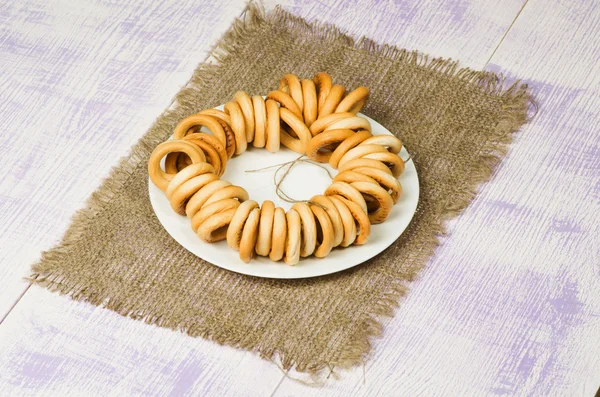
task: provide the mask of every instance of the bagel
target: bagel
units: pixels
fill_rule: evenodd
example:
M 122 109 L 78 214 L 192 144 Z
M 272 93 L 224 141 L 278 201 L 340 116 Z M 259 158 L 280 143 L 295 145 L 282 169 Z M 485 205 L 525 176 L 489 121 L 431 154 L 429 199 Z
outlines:
M 294 265 L 298 263 L 300 256 L 301 234 L 301 222 L 299 213 L 292 208 L 286 214 L 287 232 L 285 242 L 285 251 L 284 262 L 289 265 Z
M 280 90 L 276 90 L 271 92 L 266 96 L 266 100 L 271 99 L 275 101 L 281 105 L 281 108 L 287 109 L 293 113 L 301 120 L 303 120 L 302 112 L 298 105 L 290 95 Z
M 369 88 L 362 86 L 357 88 L 351 92 L 340 102 L 335 110 L 336 113 L 341 112 L 347 112 L 356 113 L 360 111 L 366 102 L 369 96 Z
M 371 226 L 367 213 L 358 205 L 352 201 L 347 199 L 342 196 L 336 195 L 335 197 L 339 199 L 348 209 L 352 215 L 354 219 L 357 226 L 357 235 L 354 244 L 359 245 L 366 243 L 370 234 Z
M 371 224 L 378 224 L 384 222 L 391 212 L 394 203 L 389 193 L 376 182 L 352 182 L 350 185 L 359 191 L 364 196 L 371 196 L 378 202 L 378 206 L 372 211 L 367 212 Z
M 317 99 L 318 97 L 317 103 L 319 111 L 324 104 L 331 90 L 332 86 L 332 79 L 330 75 L 326 73 L 321 72 L 316 75 L 313 79 L 317 93 Z
M 255 250 L 258 255 L 265 256 L 269 255 L 271 248 L 273 236 L 272 237 L 274 223 L 275 207 L 272 201 L 267 200 L 262 203 L 259 222 L 258 236 L 257 238 Z
M 303 79 L 301 83 L 303 98 L 303 115 L 304 121 L 306 126 L 310 128 L 312 124 L 317 118 L 318 113 L 318 109 L 317 94 L 314 82 L 311 80 Z
M 197 227 L 196 233 L 201 239 L 208 243 L 211 243 L 223 240 L 226 238 L 227 229 L 236 210 L 234 209 L 230 209 L 212 215 Z
M 345 93 L 345 89 L 342 85 L 335 84 L 331 89 L 324 103 L 318 110 L 319 117 L 323 117 L 333 113 L 341 101 Z
M 346 198 L 350 200 L 359 206 L 366 214 L 368 211 L 366 203 L 363 197 L 359 191 L 354 187 L 347 183 L 343 182 L 334 182 L 326 189 L 324 193 L 326 196 L 339 195 Z
M 201 175 L 209 173 L 215 174 L 215 170 L 210 164 L 203 162 L 199 162 L 189 166 L 177 173 L 169 183 L 165 191 L 165 195 L 169 200 L 174 190 L 178 188 L 182 184 L 192 178 Z
M 224 199 L 212 203 L 205 206 L 192 217 L 191 222 L 192 229 L 196 233 L 199 226 L 212 216 L 216 214 L 230 210 L 235 210 L 240 204 L 239 200 L 231 199 Z
M 343 166 L 339 167 L 338 172 L 353 170 L 359 168 L 367 167 L 377 169 L 387 173 L 392 176 L 393 176 L 392 172 L 389 167 L 388 167 L 382 162 L 377 160 L 365 158 L 359 158 L 361 159 L 356 159 L 346 162 Z
M 235 135 L 233 131 L 230 126 L 231 124 L 231 120 L 230 116 L 223 111 L 216 109 L 209 108 L 201 111 L 197 114 L 211 116 L 217 119 L 222 127 L 224 131 L 226 136 L 226 140 L 225 147 L 228 159 L 232 157 L 235 151 Z
M 343 155 L 338 164 L 338 167 L 342 167 L 344 163 L 357 158 L 361 158 L 372 153 L 389 153 L 383 146 L 377 145 L 371 144 L 373 145 L 365 145 L 359 144 L 359 145 L 349 150 Z
M 405 166 L 403 160 L 396 154 L 392 153 L 386 151 L 386 152 L 371 153 L 362 157 L 364 158 L 378 160 L 388 167 L 391 171 L 393 176 L 398 177 L 403 173 Z
M 301 221 L 301 241 L 300 256 L 305 257 L 309 256 L 314 252 L 316 245 L 316 239 L 317 235 L 316 224 L 313 213 L 307 203 L 301 202 L 297 202 L 292 205 L 292 208 L 299 214 Z
M 259 207 L 257 202 L 253 200 L 247 200 L 238 206 L 234 215 L 231 221 L 227 230 L 226 238 L 228 246 L 235 250 L 239 250 L 240 242 L 243 233 L 243 229 L 246 221 L 252 210 L 253 210 Z
M 300 154 L 304 154 L 309 141 L 311 138 L 310 132 L 302 120 L 289 110 L 285 108 L 280 108 L 280 116 L 282 121 L 283 121 L 294 131 L 298 138 L 294 138 L 287 133 L 284 129 L 281 129 L 280 134 L 281 144 L 294 151 Z
M 314 251 L 314 257 L 321 258 L 327 256 L 333 247 L 335 237 L 332 223 L 328 214 L 324 209 L 316 205 L 310 205 L 310 209 L 312 210 L 314 218 L 316 221 L 316 248 Z
M 239 155 L 246 151 L 247 147 L 246 128 L 246 121 L 244 115 L 240 106 L 237 101 L 230 101 L 224 105 L 225 112 L 230 116 L 231 122 L 230 126 L 233 131 L 235 138 L 235 154 Z
M 346 152 L 358 145 L 363 141 L 368 138 L 372 136 L 371 132 L 366 130 L 362 130 L 364 131 L 359 131 L 342 142 L 336 148 L 331 155 L 329 159 L 329 163 L 332 168 L 337 169 L 339 164 L 340 160 Z
M 362 117 L 358 116 L 346 118 L 335 122 L 326 127 L 325 131 L 332 129 L 350 129 L 358 131 L 359 130 L 364 130 L 371 131 L 371 126 L 368 120 Z
M 231 183 L 227 181 L 223 180 L 215 180 L 210 182 L 205 185 L 200 189 L 194 193 L 188 201 L 185 207 L 185 212 L 188 217 L 192 218 L 194 214 L 198 212 L 210 197 L 219 190 L 223 188 L 231 185 Z
M 287 229 L 286 212 L 281 208 L 279 207 L 274 210 L 272 233 L 271 248 L 269 255 L 269 258 L 274 261 L 279 261 L 284 257 L 286 246 Z
M 279 90 L 288 93 L 295 102 L 299 109 L 301 113 L 304 107 L 303 94 L 301 83 L 298 77 L 294 74 L 286 74 L 280 81 Z
M 306 153 L 307 157 L 315 161 L 323 163 L 327 163 L 331 157 L 334 151 L 342 142 L 355 134 L 355 132 L 349 129 L 343 129 L 341 130 L 330 130 L 312 137 L 307 144 Z
M 319 134 L 332 124 L 344 119 L 354 117 L 354 114 L 347 112 L 343 113 L 333 113 L 327 116 L 319 118 L 312 123 L 309 128 L 313 137 Z
M 219 180 L 218 176 L 212 173 L 207 173 L 205 174 L 196 176 L 183 183 L 173 191 L 169 200 L 172 208 L 175 212 L 181 215 L 186 215 L 187 204 L 192 196 L 209 184 Z
M 206 127 L 224 146 L 227 142 L 227 137 L 223 128 L 219 122 L 215 117 L 203 114 L 194 114 L 183 119 L 176 127 L 173 135 L 174 139 L 180 139 L 189 134 L 195 131 L 199 132 L 201 127 Z
M 173 152 L 181 152 L 187 154 L 193 163 L 201 162 L 205 163 L 205 156 L 198 146 L 192 144 L 192 143 L 181 140 L 171 140 L 160 144 L 154 149 L 148 161 L 148 173 L 151 180 L 160 190 L 165 191 L 167 188 L 170 181 L 174 178 L 175 174 L 168 174 L 160 168 L 160 162 L 163 157 Z
M 347 247 L 353 244 L 356 239 L 357 235 L 356 223 L 354 218 L 352 214 L 348 208 L 340 199 L 335 196 L 329 196 L 328 199 L 334 204 L 335 208 L 340 216 L 342 222 L 343 232 L 343 236 L 342 240 L 339 245 L 343 247 Z
M 362 142 L 361 141 L 361 145 L 368 144 L 373 144 L 380 145 L 386 147 L 388 151 L 397 154 L 401 151 L 402 147 L 402 142 L 397 137 L 390 135 L 384 134 L 380 134 L 371 137 Z
M 258 233 L 258 229 L 260 214 L 260 208 L 254 208 L 250 213 L 247 218 L 244 224 L 240 241 L 239 246 L 239 255 L 241 260 L 247 263 L 253 258 L 255 251 L 255 247 Z
M 266 149 L 270 152 L 277 152 L 280 147 L 280 118 L 279 107 L 276 101 L 272 100 L 268 100 L 265 102 L 267 118 L 266 137 Z
M 266 132 L 267 124 L 267 120 L 266 105 L 264 99 L 260 96 L 253 96 L 252 101 L 254 112 L 254 133 L 253 146 L 257 148 L 265 147 L 267 137 Z
M 239 91 L 234 94 L 234 99 L 239 105 L 242 112 L 245 123 L 245 134 L 247 143 L 251 143 L 253 141 L 255 132 L 255 128 L 254 111 L 253 102 L 249 95 L 244 91 Z
M 230 185 L 222 188 L 211 195 L 205 202 L 202 207 L 217 201 L 227 199 L 236 199 L 240 202 L 243 202 L 249 199 L 248 192 L 243 188 L 239 186 L 234 185 Z
M 330 197 L 322 195 L 312 196 L 310 203 L 315 203 L 322 206 L 325 210 L 331 221 L 333 229 L 334 235 L 333 243 L 333 247 L 336 247 L 342 243 L 344 236 L 344 228 L 341 217 L 339 212 L 332 201 Z
M 394 204 L 397 203 L 401 196 L 402 192 L 402 188 L 400 183 L 390 172 L 386 172 L 382 170 L 369 167 L 358 167 L 353 169 L 353 171 L 345 171 L 337 175 L 336 177 L 344 173 L 349 172 L 354 172 L 365 176 L 370 178 L 374 180 L 382 187 L 388 191 L 392 199 Z

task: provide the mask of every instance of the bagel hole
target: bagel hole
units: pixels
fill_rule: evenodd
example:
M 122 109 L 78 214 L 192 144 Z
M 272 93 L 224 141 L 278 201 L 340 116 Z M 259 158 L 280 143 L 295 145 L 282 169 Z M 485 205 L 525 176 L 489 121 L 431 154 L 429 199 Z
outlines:
M 321 245 L 323 241 L 323 231 L 320 223 L 318 220 L 314 223 L 316 223 L 316 233 L 317 231 L 316 238 L 317 246 Z
M 329 144 L 324 146 L 320 148 L 319 147 L 318 153 L 324 155 L 333 153 L 335 150 L 335 149 L 340 145 L 335 143 L 331 143 Z
M 298 137 L 297 135 L 289 125 L 282 121 L 281 122 L 281 128 L 287 132 L 290 136 L 297 139 Z
M 367 209 L 369 214 L 376 212 L 381 208 L 379 201 L 374 197 L 370 195 L 365 193 L 361 193 L 367 205 Z
M 227 232 L 228 228 L 229 225 L 225 225 L 213 230 L 210 234 L 210 239 L 214 242 L 224 240 L 226 237 Z

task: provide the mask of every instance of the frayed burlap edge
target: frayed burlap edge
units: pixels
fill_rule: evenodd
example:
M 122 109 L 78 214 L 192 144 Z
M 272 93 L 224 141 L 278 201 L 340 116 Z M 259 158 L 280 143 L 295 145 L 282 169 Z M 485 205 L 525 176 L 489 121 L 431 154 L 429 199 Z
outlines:
M 260 4 L 251 3 L 218 43 L 212 52 L 213 62 L 206 62 L 199 65 L 187 85 L 175 97 L 174 104 L 160 116 L 149 130 L 111 172 L 109 176 L 91 196 L 85 206 L 74 215 L 72 221 L 59 246 L 43 254 L 41 261 L 33 266 L 29 281 L 55 292 L 68 295 L 75 300 L 84 301 L 148 323 L 181 331 L 193 336 L 200 336 L 206 339 L 256 352 L 285 370 L 294 369 L 316 376 L 325 372 L 331 375 L 334 368 L 347 368 L 361 364 L 369 352 L 372 338 L 381 335 L 382 330 L 381 317 L 391 317 L 407 289 L 403 280 L 398 280 L 385 292 L 371 312 L 365 314 L 353 338 L 336 360 L 328 362 L 298 362 L 279 351 L 263 351 L 257 346 L 248 346 L 227 336 L 204 333 L 197 334 L 189 324 L 176 322 L 161 314 L 135 307 L 127 307 L 96 290 L 93 286 L 73 281 L 67 282 L 54 265 L 60 263 L 70 246 L 77 243 L 97 214 L 127 182 L 141 162 L 145 162 L 155 146 L 164 140 L 164 130 L 193 111 L 194 92 L 197 88 L 205 86 L 218 77 L 219 68 L 229 61 L 229 54 L 234 52 L 241 38 L 264 24 L 276 24 L 298 34 L 343 45 L 354 51 L 366 51 L 396 62 L 405 62 L 461 80 L 488 93 L 502 97 L 504 113 L 494 132 L 490 135 L 479 160 L 478 168 L 469 174 L 468 183 L 469 188 L 461 192 L 453 207 L 448 208 L 432 229 L 424 250 L 418 252 L 415 257 L 418 266 L 413 266 L 409 279 L 414 279 L 433 254 L 441 239 L 446 233 L 445 222 L 461 213 L 475 196 L 478 186 L 490 179 L 495 168 L 506 153 L 514 132 L 527 121 L 528 104 L 533 102 L 526 85 L 517 82 L 506 88 L 504 77 L 491 72 L 475 71 L 468 68 L 459 68 L 458 62 L 449 59 L 431 58 L 416 51 L 409 51 L 388 45 L 382 45 L 364 37 L 356 41 L 335 26 L 318 23 L 309 23 L 278 8 L 266 14 Z

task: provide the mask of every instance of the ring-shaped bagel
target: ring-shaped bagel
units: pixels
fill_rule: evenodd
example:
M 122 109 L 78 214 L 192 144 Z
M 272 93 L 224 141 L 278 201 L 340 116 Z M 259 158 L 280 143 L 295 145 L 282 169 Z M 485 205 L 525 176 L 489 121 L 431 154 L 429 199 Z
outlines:
M 335 150 L 343 141 L 355 134 L 353 130 L 346 129 L 340 130 L 330 130 L 312 137 L 309 141 L 306 150 L 306 156 L 315 161 L 323 163 L 327 163 Z
M 339 245 L 342 247 L 347 247 L 353 244 L 356 239 L 357 235 L 357 231 L 356 224 L 355 220 L 352 214 L 346 205 L 338 198 L 334 196 L 328 196 L 328 198 L 334 205 L 339 215 L 342 222 L 343 232 L 343 236 L 342 240 Z
M 352 182 L 350 185 L 358 190 L 363 195 L 367 195 L 373 197 L 379 204 L 377 208 L 373 211 L 368 212 L 369 221 L 373 224 L 378 224 L 384 222 L 390 214 L 394 204 L 390 194 L 376 182 Z
M 294 131 L 298 138 L 294 138 L 287 133 L 283 128 L 280 134 L 281 144 L 294 151 L 300 154 L 304 154 L 309 141 L 312 138 L 309 130 L 301 119 L 299 119 L 296 115 L 286 108 L 280 108 L 280 116 L 282 121 L 284 122 Z
M 358 167 L 353 169 L 353 171 L 345 171 L 341 173 L 349 172 L 353 172 L 361 174 L 375 180 L 378 184 L 389 192 L 395 205 L 401 197 L 402 191 L 402 187 L 400 183 L 397 178 L 392 175 L 391 172 L 386 172 L 382 170 L 370 167 Z
M 344 182 L 350 184 L 354 182 L 365 182 L 378 183 L 374 179 L 368 176 L 358 172 L 351 170 L 349 171 L 344 171 L 339 173 L 333 178 L 333 182 Z
M 254 112 L 254 133 L 253 146 L 257 148 L 261 148 L 265 147 L 266 141 L 267 135 L 266 137 L 267 120 L 266 105 L 264 99 L 260 96 L 253 96 L 252 101 Z
M 315 251 L 317 232 L 316 225 L 313 213 L 307 203 L 303 202 L 297 202 L 292 205 L 292 209 L 296 210 L 300 216 L 302 226 L 300 256 L 303 257 L 309 256 Z
M 318 114 L 319 118 L 324 117 L 334 112 L 337 107 L 341 101 L 345 93 L 345 89 L 343 86 L 335 84 L 331 89 L 325 101 L 322 106 L 318 110 Z
M 243 228 L 239 246 L 239 255 L 241 260 L 247 263 L 254 257 L 256 244 L 258 233 L 258 228 L 260 216 L 260 208 L 254 208 L 250 213 L 245 222 Z
M 187 216 L 191 218 L 203 207 L 206 202 L 214 193 L 223 188 L 232 184 L 228 181 L 222 180 L 214 180 L 204 186 L 193 195 L 188 201 L 186 205 L 185 211 Z
M 332 124 L 338 121 L 348 118 L 354 117 L 355 115 L 346 111 L 345 113 L 333 113 L 327 116 L 319 118 L 310 125 L 310 130 L 313 137 L 319 134 Z
M 203 162 L 198 162 L 187 167 L 177 173 L 171 180 L 165 190 L 165 194 L 168 200 L 172 194 L 179 186 L 193 177 L 209 173 L 216 174 L 214 168 L 210 164 Z
M 275 210 L 275 206 L 273 202 L 269 200 L 262 202 L 259 224 L 257 241 L 256 242 L 256 254 L 263 256 L 267 256 L 271 251 L 273 227 Z
M 280 149 L 280 133 L 281 129 L 280 124 L 280 114 L 279 107 L 276 101 L 270 99 L 265 102 L 267 118 L 266 139 L 266 147 L 267 151 L 274 153 Z
M 338 164 L 338 167 L 342 167 L 345 163 L 354 159 L 364 157 L 369 154 L 374 153 L 389 153 L 383 146 L 377 145 L 371 144 L 373 145 L 365 145 L 359 144 L 359 145 L 349 150 L 343 155 Z
M 226 137 L 226 143 L 224 144 L 227 155 L 227 158 L 231 158 L 235 152 L 235 135 L 233 131 L 230 126 L 231 124 L 231 119 L 229 115 L 223 111 L 216 109 L 210 108 L 200 111 L 198 114 L 211 116 L 217 119 L 221 125 L 225 133 Z
M 300 257 L 301 243 L 301 219 L 299 213 L 292 208 L 286 214 L 286 220 L 287 228 L 284 259 L 284 262 L 289 265 L 294 265 L 298 263 Z
M 369 212 L 365 200 L 359 191 L 354 187 L 347 183 L 343 182 L 334 182 L 326 189 L 324 193 L 326 196 L 339 195 L 348 199 L 352 201 L 361 207 L 365 213 L 365 214 Z
M 303 120 L 302 112 L 296 103 L 290 95 L 280 90 L 273 90 L 266 96 L 266 100 L 271 99 L 275 101 L 281 105 L 281 107 L 289 110 L 296 115 L 299 119 Z
M 323 72 L 319 72 L 313 79 L 317 91 L 318 103 L 318 109 L 321 109 L 325 102 L 331 90 L 333 84 L 331 76 L 328 74 Z
M 303 100 L 303 116 L 306 126 L 310 128 L 313 122 L 317 119 L 318 113 L 317 93 L 314 82 L 311 80 L 305 79 L 301 81 Z
M 241 202 L 243 202 L 249 199 L 248 192 L 243 188 L 239 186 L 235 185 L 229 185 L 231 186 L 226 186 L 221 189 L 217 191 L 208 198 L 202 207 L 203 207 L 217 201 L 227 199 L 236 199 Z
M 368 216 L 365 211 L 363 211 L 361 207 L 354 202 L 349 200 L 342 196 L 337 195 L 333 197 L 337 197 L 350 211 L 356 223 L 357 227 L 357 235 L 355 240 L 353 244 L 360 245 L 366 243 L 370 234 L 371 226 Z
M 286 214 L 282 207 L 277 207 L 274 211 L 272 232 L 271 249 L 269 254 L 269 258 L 274 261 L 279 261 L 284 257 L 286 244 L 287 231 L 287 227 Z
M 172 208 L 175 212 L 181 215 L 186 215 L 186 211 L 188 200 L 204 187 L 213 182 L 218 180 L 218 176 L 212 173 L 208 173 L 196 176 L 183 183 L 173 191 L 169 200 Z
M 235 210 L 241 204 L 238 200 L 230 198 L 231 199 L 226 199 L 217 201 L 205 206 L 192 217 L 191 221 L 192 231 L 197 232 L 198 227 L 208 219 L 214 215 L 226 211 L 231 210 Z
M 357 131 L 364 130 L 371 131 L 371 126 L 368 120 L 362 117 L 358 116 L 353 116 L 355 117 L 345 118 L 329 125 L 329 126 L 325 128 L 325 131 L 333 129 L 349 129 Z
M 245 123 L 245 128 L 246 142 L 249 143 L 253 141 L 255 133 L 255 128 L 254 111 L 253 102 L 249 95 L 244 91 L 239 91 L 234 94 L 234 99 L 239 105 L 243 115 Z
M 201 127 L 206 127 L 223 145 L 227 145 L 227 137 L 221 124 L 217 118 L 204 114 L 194 114 L 183 119 L 176 127 L 173 135 L 174 139 L 180 139 L 191 133 L 200 132 Z
M 186 154 L 191 158 L 192 163 L 205 162 L 205 158 L 204 154 L 199 147 L 189 142 L 181 140 L 172 140 L 159 144 L 153 151 L 148 162 L 148 173 L 151 180 L 160 190 L 164 191 L 167 189 L 170 179 L 171 181 L 176 174 L 167 174 L 161 169 L 160 162 L 163 157 L 173 152 L 181 152 Z
M 203 133 L 193 133 L 181 138 L 185 141 L 188 141 L 198 146 L 203 152 L 206 158 L 206 162 L 213 166 L 217 175 L 221 176 L 225 170 L 227 158 L 227 153 L 219 141 L 214 136 Z M 167 173 L 179 172 L 189 164 L 190 160 L 188 156 L 180 153 L 170 153 L 165 160 L 165 169 Z M 220 151 L 216 149 L 214 144 L 217 144 Z M 185 166 L 180 166 L 182 161 L 184 162 Z M 212 144 L 209 140 L 213 140 Z
M 335 240 L 334 229 L 331 220 L 327 212 L 322 208 L 316 205 L 310 205 L 310 209 L 312 210 L 317 227 L 317 236 L 316 247 L 313 253 L 315 257 L 322 258 L 328 255 L 334 245 L 334 238 Z
M 378 160 L 387 166 L 395 177 L 399 177 L 403 173 L 405 165 L 403 161 L 397 154 L 391 153 L 386 151 L 386 152 L 371 153 L 362 157 L 363 158 Z
M 364 158 L 357 159 L 351 160 L 346 163 L 341 167 L 339 167 L 338 172 L 348 171 L 349 170 L 353 170 L 364 167 L 368 167 L 377 169 L 387 173 L 392 176 L 393 176 L 392 172 L 389 167 L 382 162 L 377 160 Z
M 243 228 L 246 221 L 252 210 L 259 207 L 258 203 L 253 200 L 248 200 L 239 205 L 230 223 L 228 228 L 226 237 L 228 246 L 235 250 L 239 250 L 240 241 L 242 237 Z
M 341 217 L 339 212 L 330 198 L 330 197 L 322 195 L 316 195 L 311 198 L 310 203 L 315 203 L 321 206 L 326 212 L 329 217 L 333 227 L 334 235 L 333 243 L 333 247 L 336 247 L 342 243 L 344 236 L 344 228 Z
M 230 101 L 224 105 L 225 112 L 230 116 L 231 120 L 230 126 L 235 136 L 235 154 L 238 155 L 242 154 L 247 149 L 246 128 L 246 121 L 244 115 L 240 106 L 236 101 Z
M 294 74 L 285 74 L 280 81 L 279 90 L 286 92 L 285 88 L 287 87 L 287 91 L 292 98 L 296 103 L 300 111 L 302 112 L 304 107 L 303 94 L 301 83 L 298 77 Z
M 334 112 L 347 112 L 356 113 L 361 110 L 362 107 L 366 102 L 369 96 L 369 88 L 362 86 L 357 88 L 344 97 L 344 99 L 340 102 Z
M 212 243 L 223 240 L 225 239 L 228 228 L 232 218 L 235 213 L 236 209 L 231 209 L 213 214 L 197 227 L 196 233 L 201 239 L 208 243 Z
M 397 154 L 401 151 L 403 145 L 401 141 L 396 137 L 391 135 L 383 134 L 375 135 L 367 139 L 361 143 L 361 145 L 368 144 L 373 144 L 380 145 L 386 147 L 388 151 Z
M 333 152 L 329 159 L 329 163 L 332 168 L 337 169 L 339 165 L 340 160 L 346 152 L 358 145 L 367 138 L 372 136 L 371 132 L 366 130 L 362 131 L 359 131 L 342 142 L 341 142 Z

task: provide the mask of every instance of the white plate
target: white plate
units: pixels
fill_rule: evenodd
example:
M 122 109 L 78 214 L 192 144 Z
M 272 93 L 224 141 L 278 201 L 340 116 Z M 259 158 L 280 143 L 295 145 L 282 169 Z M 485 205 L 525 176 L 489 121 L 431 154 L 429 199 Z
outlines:
M 392 244 L 403 232 L 411 221 L 417 207 L 419 192 L 418 176 L 413 162 L 409 161 L 399 179 L 403 189 L 402 196 L 385 222 L 373 226 L 368 241 L 364 245 L 333 249 L 327 257 L 319 259 L 314 257 L 302 258 L 296 266 L 289 266 L 282 262 L 274 262 L 266 257 L 255 257 L 249 264 L 241 261 L 236 251 L 228 247 L 225 241 L 210 244 L 200 240 L 192 230 L 188 218 L 177 214 L 173 211 L 164 193 L 148 180 L 150 200 L 157 217 L 168 233 L 182 246 L 199 257 L 222 268 L 247 275 L 270 278 L 288 279 L 314 277 L 342 271 L 362 263 L 375 256 Z M 263 149 L 256 149 L 250 144 L 247 151 L 240 156 L 231 159 L 222 178 L 247 190 L 251 198 L 259 203 L 270 200 L 287 210 L 293 205 L 284 201 L 276 195 L 273 183 L 273 176 L 277 167 L 262 171 L 249 173 L 244 171 L 258 169 L 290 161 L 297 158 L 298 154 L 282 146 L 278 153 L 271 153 Z M 315 195 L 323 193 L 331 181 L 325 170 L 315 165 L 304 163 L 299 163 L 293 167 L 281 186 L 287 194 L 297 200 L 308 199 Z M 385 127 L 365 115 L 359 114 L 371 123 L 373 134 L 391 134 Z M 405 160 L 409 156 L 404 147 L 400 154 Z M 325 165 L 334 176 L 337 171 Z M 278 175 L 282 175 L 283 169 Z

